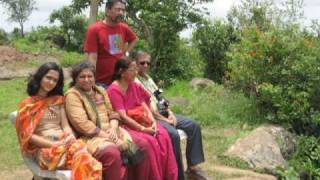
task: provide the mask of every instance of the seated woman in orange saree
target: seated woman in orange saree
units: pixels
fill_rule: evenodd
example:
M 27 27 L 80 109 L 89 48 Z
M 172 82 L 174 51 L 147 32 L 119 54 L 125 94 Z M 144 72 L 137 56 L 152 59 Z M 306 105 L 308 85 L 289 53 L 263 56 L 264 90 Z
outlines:
M 82 180 L 100 180 L 102 177 L 102 165 L 87 151 L 86 144 L 80 140 L 76 140 L 68 123 L 66 116 L 64 107 L 63 86 L 63 73 L 61 68 L 55 63 L 46 63 L 39 67 L 36 73 L 29 79 L 27 91 L 29 96 L 20 103 L 16 124 L 16 128 L 19 141 L 21 147 L 22 153 L 28 156 L 34 156 L 42 169 L 50 170 L 63 169 L 69 169 L 72 171 L 71 175 L 71 179 Z

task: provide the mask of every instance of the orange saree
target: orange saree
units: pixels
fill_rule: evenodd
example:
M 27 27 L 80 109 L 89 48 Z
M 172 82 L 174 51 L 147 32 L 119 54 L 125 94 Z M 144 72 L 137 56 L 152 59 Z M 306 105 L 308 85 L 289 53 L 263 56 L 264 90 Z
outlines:
M 50 106 L 60 105 L 64 103 L 64 96 L 53 96 L 45 98 L 33 97 L 29 97 L 24 100 L 19 104 L 19 108 L 18 115 L 16 123 L 16 129 L 19 141 L 21 147 L 22 153 L 29 155 L 36 155 L 37 153 L 41 155 L 38 161 L 41 168 L 50 170 L 61 169 L 61 168 L 70 169 L 72 172 L 72 179 L 79 180 L 83 180 L 87 179 L 92 180 L 98 180 L 102 178 L 102 167 L 100 163 L 91 156 L 86 149 L 86 145 L 83 141 L 72 138 L 67 138 L 68 134 L 64 133 L 59 138 L 59 140 L 64 140 L 65 144 L 57 146 L 53 146 L 49 148 L 40 148 L 28 142 L 29 141 L 43 117 L 46 109 Z

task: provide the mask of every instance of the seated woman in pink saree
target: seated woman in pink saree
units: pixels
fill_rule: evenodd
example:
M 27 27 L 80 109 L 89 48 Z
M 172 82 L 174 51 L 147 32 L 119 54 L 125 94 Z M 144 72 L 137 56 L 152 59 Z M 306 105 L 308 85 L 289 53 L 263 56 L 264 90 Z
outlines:
M 71 179 L 88 180 L 100 180 L 102 177 L 102 165 L 87 151 L 85 142 L 80 140 L 76 140 L 68 123 L 66 116 L 64 107 L 63 86 L 63 73 L 61 68 L 55 63 L 46 63 L 39 67 L 36 73 L 29 79 L 27 91 L 29 96 L 20 103 L 16 124 L 16 128 L 22 152 L 24 154 L 28 156 L 35 156 L 41 168 L 47 170 L 68 169 L 72 170 Z
M 152 174 L 150 179 L 169 180 L 176 180 L 178 176 L 177 166 L 170 138 L 167 131 L 158 123 L 155 120 L 149 108 L 150 104 L 150 96 L 141 85 L 134 82 L 137 72 L 136 61 L 121 59 L 115 64 L 114 79 L 112 84 L 108 87 L 107 91 L 109 95 L 112 106 L 120 115 L 124 123 L 123 127 L 133 136 L 138 136 L 145 139 L 152 146 L 153 152 L 149 156 Z

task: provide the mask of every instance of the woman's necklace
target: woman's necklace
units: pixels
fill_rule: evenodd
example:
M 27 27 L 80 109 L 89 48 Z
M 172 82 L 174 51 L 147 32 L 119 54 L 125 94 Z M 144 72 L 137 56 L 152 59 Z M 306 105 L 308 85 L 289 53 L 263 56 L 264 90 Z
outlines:
M 118 79 L 117 83 L 122 91 L 124 92 L 122 93 L 126 93 L 126 92 L 128 88 L 128 84 L 119 80 Z
M 57 113 L 58 115 L 57 108 L 56 106 L 49 106 L 48 108 L 47 115 L 48 119 L 52 120 L 57 118 Z
M 93 88 L 90 90 L 91 91 L 87 93 L 91 99 L 95 102 L 96 100 L 96 92 Z

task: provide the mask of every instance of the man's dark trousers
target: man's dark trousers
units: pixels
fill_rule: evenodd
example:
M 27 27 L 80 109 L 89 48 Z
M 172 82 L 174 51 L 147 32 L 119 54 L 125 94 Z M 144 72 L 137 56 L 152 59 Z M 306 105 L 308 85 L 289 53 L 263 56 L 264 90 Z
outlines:
M 177 163 L 178 167 L 178 174 L 179 180 L 183 180 L 184 178 L 184 171 L 181 151 L 180 142 L 180 138 L 177 129 L 180 129 L 184 131 L 187 135 L 187 140 L 186 155 L 187 163 L 188 167 L 196 165 L 200 163 L 204 162 L 204 156 L 202 142 L 201 129 L 199 125 L 199 124 L 192 120 L 180 115 L 175 115 L 177 120 L 177 124 L 176 127 L 175 127 L 171 125 L 167 122 L 162 120 L 159 121 L 164 128 L 166 128 L 171 138 Z

